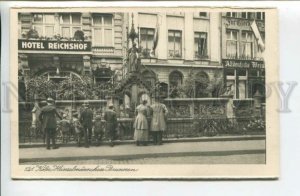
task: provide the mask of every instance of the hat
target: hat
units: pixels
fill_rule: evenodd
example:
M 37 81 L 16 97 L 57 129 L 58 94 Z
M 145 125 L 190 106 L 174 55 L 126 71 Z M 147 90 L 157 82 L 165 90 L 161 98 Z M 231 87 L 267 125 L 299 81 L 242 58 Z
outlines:
M 53 100 L 51 97 L 47 98 L 46 102 L 47 101 L 49 103 L 53 103 L 54 102 L 54 98 Z
M 114 106 L 113 103 L 109 103 L 108 107 L 113 107 Z
M 101 119 L 101 116 L 100 115 L 96 115 L 95 119 Z
M 63 118 L 66 118 L 67 116 L 67 114 L 63 114 Z

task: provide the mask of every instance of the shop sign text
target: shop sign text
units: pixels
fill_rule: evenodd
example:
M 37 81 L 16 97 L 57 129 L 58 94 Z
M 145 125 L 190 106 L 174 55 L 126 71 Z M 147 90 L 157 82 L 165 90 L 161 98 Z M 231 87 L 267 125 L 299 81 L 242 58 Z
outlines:
M 264 62 L 260 61 L 246 61 L 238 60 L 240 61 L 234 60 L 223 60 L 223 66 L 227 68 L 247 68 L 260 69 L 264 69 L 265 67 Z
M 91 51 L 91 42 L 67 41 L 60 41 L 32 40 L 18 40 L 18 49 L 21 50 L 36 50 L 55 51 Z

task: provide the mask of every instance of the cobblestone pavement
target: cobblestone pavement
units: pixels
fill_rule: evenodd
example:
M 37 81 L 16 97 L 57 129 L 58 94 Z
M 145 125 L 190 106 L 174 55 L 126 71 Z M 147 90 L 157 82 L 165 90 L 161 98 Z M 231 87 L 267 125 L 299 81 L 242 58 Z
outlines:
M 190 156 L 168 157 L 159 157 L 135 159 L 111 160 L 104 159 L 94 160 L 61 161 L 41 162 L 29 162 L 25 163 L 26 165 L 45 164 L 63 164 L 67 165 L 69 164 L 73 165 L 90 164 L 96 165 L 109 164 L 221 164 L 219 163 L 226 164 L 265 164 L 265 154 L 245 154 L 243 155 L 237 155 L 215 156 Z

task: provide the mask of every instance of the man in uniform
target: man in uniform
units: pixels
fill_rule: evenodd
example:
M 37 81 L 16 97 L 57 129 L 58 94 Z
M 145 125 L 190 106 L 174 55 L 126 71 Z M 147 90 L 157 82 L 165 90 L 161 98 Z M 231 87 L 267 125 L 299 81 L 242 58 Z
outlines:
M 54 100 L 52 98 L 48 98 L 47 101 L 47 105 L 42 108 L 41 111 L 39 118 L 42 123 L 42 127 L 45 133 L 46 137 L 46 141 L 47 149 L 50 150 L 50 138 L 52 141 L 52 147 L 53 149 L 57 149 L 58 147 L 55 142 L 56 133 L 57 123 L 56 116 L 62 119 L 58 113 L 54 104 Z
M 106 110 L 104 115 L 104 119 L 106 122 L 106 131 L 108 134 L 110 140 L 110 144 L 112 148 L 114 145 L 113 140 L 115 139 L 115 135 L 117 124 L 117 117 L 116 113 L 113 109 L 113 105 L 111 102 L 108 107 L 108 110 Z
M 91 142 L 92 133 L 93 119 L 93 112 L 89 107 L 89 103 L 86 101 L 83 106 L 84 106 L 83 110 L 81 111 L 80 118 L 80 122 L 83 127 L 84 138 L 85 142 L 85 147 L 87 147 L 88 148 Z

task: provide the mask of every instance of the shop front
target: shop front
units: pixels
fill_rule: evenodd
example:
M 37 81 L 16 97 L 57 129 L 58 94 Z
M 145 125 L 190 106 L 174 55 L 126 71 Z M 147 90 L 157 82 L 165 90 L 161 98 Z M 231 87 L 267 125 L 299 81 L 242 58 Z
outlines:
M 33 80 L 47 83 L 48 84 L 53 84 L 52 87 L 66 80 L 81 80 L 82 76 L 90 72 L 91 42 L 83 41 L 66 41 L 42 40 L 18 39 L 19 56 L 19 71 L 22 76 L 21 78 L 25 84 L 27 90 L 30 85 L 35 82 Z M 57 92 L 50 94 L 55 98 L 59 98 Z M 29 96 L 27 92 L 27 99 L 33 99 L 35 95 L 30 95 Z M 41 88 L 47 88 L 47 86 L 41 86 Z M 50 91 L 52 89 L 47 89 Z
M 245 60 L 225 60 L 223 59 L 222 63 L 224 67 L 224 72 L 227 89 L 228 87 L 232 93 L 234 99 L 243 99 L 254 98 L 255 93 L 258 91 L 262 97 L 265 93 L 264 85 L 265 71 L 265 66 L 263 61 Z

